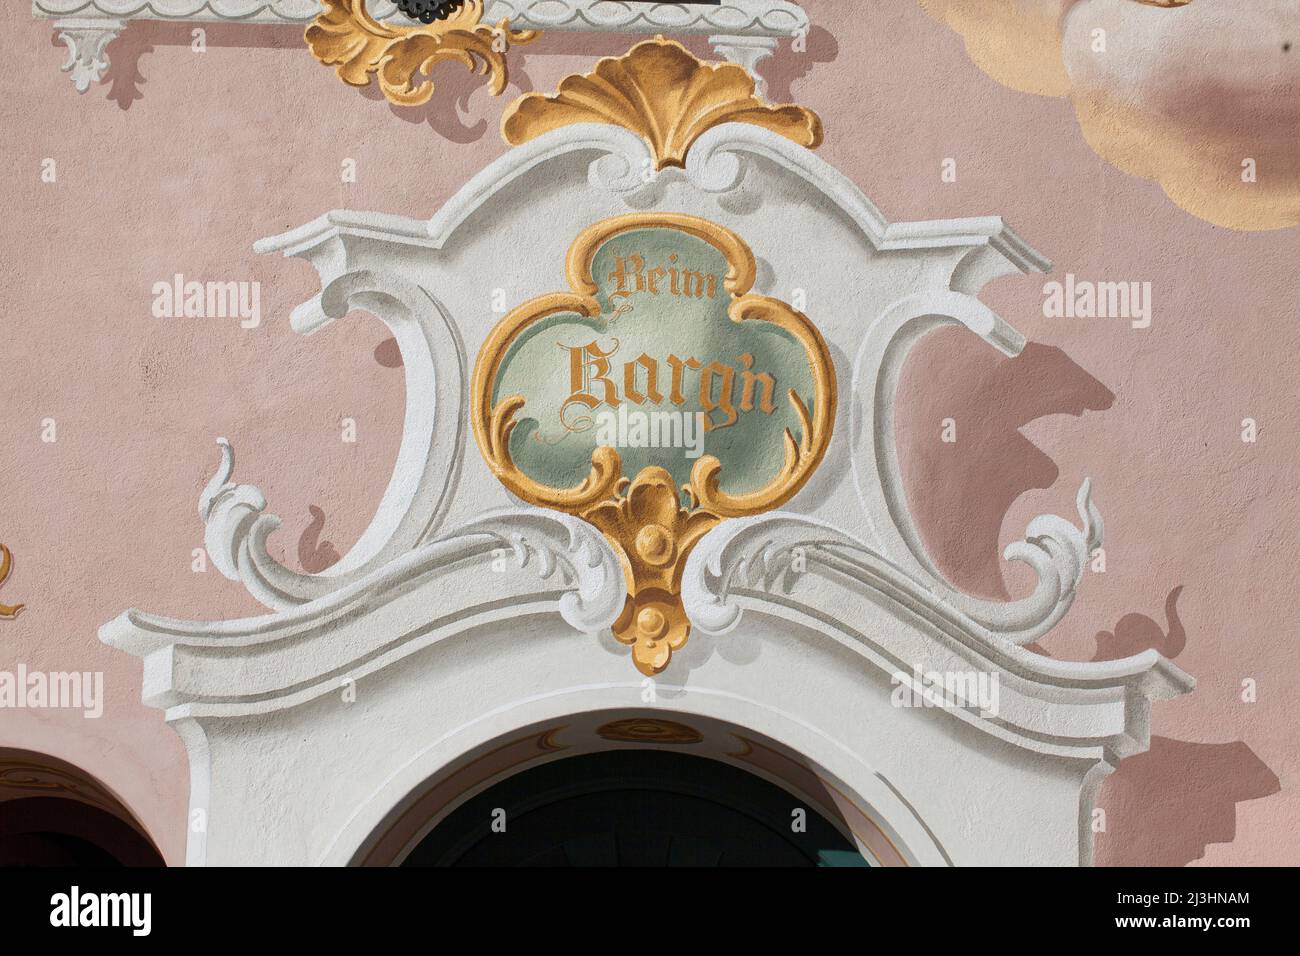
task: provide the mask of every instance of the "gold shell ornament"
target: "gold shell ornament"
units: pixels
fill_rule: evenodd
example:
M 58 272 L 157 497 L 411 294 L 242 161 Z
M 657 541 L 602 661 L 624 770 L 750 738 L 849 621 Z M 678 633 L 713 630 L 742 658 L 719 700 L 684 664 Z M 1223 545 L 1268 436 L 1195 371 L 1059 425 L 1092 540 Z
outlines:
M 745 123 L 762 127 L 807 148 L 816 148 L 823 140 L 822 122 L 815 112 L 798 105 L 767 105 L 756 96 L 754 79 L 744 67 L 734 63 L 703 63 L 678 43 L 661 37 L 638 44 L 622 57 L 601 59 L 591 73 L 566 77 L 553 95 L 529 93 L 514 102 L 503 117 L 502 130 L 506 142 L 514 147 L 555 129 L 577 123 L 600 123 L 621 126 L 643 137 L 651 149 L 656 169 L 683 166 L 690 147 L 709 129 L 727 123 Z

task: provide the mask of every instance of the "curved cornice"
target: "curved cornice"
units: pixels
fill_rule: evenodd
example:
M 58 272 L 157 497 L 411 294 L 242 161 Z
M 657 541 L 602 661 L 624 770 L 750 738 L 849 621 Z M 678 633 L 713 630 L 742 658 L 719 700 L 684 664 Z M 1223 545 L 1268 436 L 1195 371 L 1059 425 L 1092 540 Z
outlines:
M 944 708 L 974 727 L 1027 748 L 1065 756 L 1096 745 L 1115 760 L 1148 747 L 1150 702 L 1184 694 L 1195 687 L 1194 678 L 1152 649 L 1122 660 L 1102 662 L 1061 661 L 1028 651 L 980 622 L 866 544 L 821 521 L 801 515 L 774 513 L 723 524 L 706 535 L 688 560 L 682 587 L 685 608 L 699 631 L 719 635 L 735 631 L 744 615 L 752 614 L 809 629 L 841 643 L 902 684 L 918 672 L 968 672 L 1000 675 L 1003 703 L 998 715 L 982 715 L 976 703 Z M 1061 584 L 1047 576 L 1046 584 Z
M 468 525 L 462 533 L 420 549 L 369 580 L 302 607 L 254 618 L 214 622 L 183 622 L 130 611 L 101 628 L 101 641 L 145 659 L 145 702 L 166 709 L 169 721 L 265 714 L 298 706 L 422 652 L 458 655 L 456 637 L 480 626 L 547 617 L 588 633 L 610 625 L 625 595 L 616 555 L 592 528 L 563 514 L 531 511 L 499 513 Z M 683 590 L 691 617 L 702 632 L 718 631 L 714 609 L 728 602 L 749 616 L 748 633 L 779 633 L 805 647 L 808 659 L 827 654 L 875 679 L 906 680 L 916 671 L 965 669 L 999 676 L 1002 703 L 994 715 L 980 714 L 977 705 L 943 707 L 944 714 L 998 739 L 1035 753 L 1113 762 L 1148 746 L 1150 702 L 1190 691 L 1195 681 L 1155 651 L 1104 663 L 1067 662 L 1043 657 L 1000 639 L 940 600 L 890 562 L 832 528 L 801 516 L 779 514 L 722 524 L 689 560 Z M 793 581 L 780 577 L 776 529 L 783 524 L 805 533 L 808 570 Z M 516 552 L 544 578 L 559 577 L 558 586 L 538 591 L 521 575 L 485 575 L 487 564 L 503 546 Z M 610 688 L 597 654 L 588 678 Z M 436 655 L 421 665 L 435 675 L 442 668 Z M 692 695 L 709 692 L 695 680 L 688 682 Z M 638 693 L 639 679 L 616 685 Z M 475 593 L 473 583 L 487 577 L 491 585 Z
M 686 171 L 668 169 L 660 176 L 684 177 L 705 191 L 723 193 L 738 187 L 746 160 L 757 157 L 770 161 L 802 178 L 848 215 L 868 242 L 880 252 L 919 249 L 990 249 L 1003 265 L 1002 271 L 1049 272 L 1052 263 L 1027 244 L 1001 217 L 993 216 L 891 223 L 852 180 L 807 149 L 771 131 L 744 123 L 729 123 L 711 129 L 696 141 L 687 157 Z M 514 148 L 479 172 L 429 220 L 369 212 L 334 210 L 292 230 L 256 242 L 256 252 L 304 255 L 321 242 L 339 235 L 361 236 L 440 250 L 481 206 L 519 177 L 551 161 L 583 151 L 619 159 L 637 171 L 654 158 L 644 140 L 622 127 L 594 123 L 565 126 Z M 623 191 L 622 177 L 608 176 L 597 161 L 592 169 L 593 184 Z M 985 283 L 997 273 L 981 275 Z M 640 186 L 640 175 L 631 178 Z
M 578 632 L 590 633 L 609 628 L 622 610 L 627 591 L 618 557 L 596 529 L 575 517 L 534 509 L 514 509 L 488 513 L 460 528 L 454 535 L 421 546 L 369 576 L 306 604 L 256 617 L 219 621 L 182 621 L 130 609 L 99 629 L 103 643 L 146 659 L 144 701 L 169 710 L 169 719 L 207 714 L 231 715 L 275 710 L 305 702 L 337 688 L 341 679 L 360 679 L 444 637 L 485 623 L 541 613 L 556 615 Z M 506 555 L 550 585 L 540 590 L 526 574 L 488 574 Z M 400 636 L 385 635 L 385 628 L 365 622 L 385 613 L 394 615 L 384 619 Z M 333 636 L 361 625 L 348 639 L 334 641 Z M 248 666 L 250 661 L 273 659 L 277 666 Z

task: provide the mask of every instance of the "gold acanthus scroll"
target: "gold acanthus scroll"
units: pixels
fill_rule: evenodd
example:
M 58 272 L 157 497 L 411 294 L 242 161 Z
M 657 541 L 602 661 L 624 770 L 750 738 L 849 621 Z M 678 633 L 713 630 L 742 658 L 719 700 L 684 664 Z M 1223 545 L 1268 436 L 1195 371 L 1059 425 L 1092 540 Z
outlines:
M 412 27 L 395 27 L 375 20 L 366 9 L 366 0 L 321 0 L 324 9 L 306 29 L 305 38 L 312 55 L 321 63 L 335 66 L 340 79 L 352 86 L 368 86 L 371 75 L 376 75 L 383 95 L 395 105 L 417 106 L 429 101 L 434 91 L 434 82 L 426 77 L 430 69 L 443 60 L 459 61 L 476 74 L 490 76 L 489 88 L 494 97 L 503 93 L 509 80 L 505 57 L 510 45 L 529 43 L 539 35 L 537 31 L 513 31 L 504 19 L 496 25 L 482 24 L 484 0 L 468 0 L 444 20 Z

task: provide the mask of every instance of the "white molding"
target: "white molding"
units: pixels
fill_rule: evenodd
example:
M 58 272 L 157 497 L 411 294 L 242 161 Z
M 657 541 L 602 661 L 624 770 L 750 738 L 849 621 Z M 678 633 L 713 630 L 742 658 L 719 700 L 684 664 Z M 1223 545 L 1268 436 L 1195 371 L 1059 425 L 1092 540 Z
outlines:
M 693 724 L 729 724 L 731 715 L 741 708 L 762 714 L 773 739 L 781 739 L 805 759 L 813 761 L 825 774 L 822 783 L 832 782 L 859 806 L 873 809 L 873 822 L 887 832 L 910 866 L 950 866 L 954 864 L 942 844 L 888 778 L 851 749 L 793 713 L 770 707 L 758 699 L 724 689 L 660 681 L 657 688 L 672 700 L 690 701 L 685 706 L 672 703 L 637 709 L 658 716 L 683 719 Z M 324 866 L 343 866 L 356 863 L 358 847 L 376 831 L 397 801 L 418 789 L 458 755 L 491 745 L 504 716 L 513 727 L 544 726 L 558 719 L 569 721 L 577 714 L 595 715 L 604 707 L 625 709 L 623 698 L 641 693 L 639 681 L 609 682 L 600 686 L 568 685 L 541 693 L 509 708 L 509 713 L 482 713 L 429 742 L 388 778 L 378 782 L 363 798 L 318 859 L 309 862 Z M 750 773 L 756 772 L 753 765 L 727 761 Z
M 718 55 L 743 65 L 753 73 L 762 96 L 764 83 L 753 68 L 776 49 L 779 40 L 807 34 L 811 24 L 805 11 L 796 3 L 785 0 L 727 0 L 716 7 L 684 3 L 626 3 L 621 0 L 487 0 L 484 21 L 494 23 L 507 18 L 513 28 L 560 32 L 626 33 L 644 35 L 704 35 Z M 109 62 L 103 48 L 131 21 L 258 24 L 267 26 L 306 25 L 322 9 L 316 0 L 31 0 L 34 17 L 59 21 L 77 17 L 82 32 L 67 39 L 75 61 L 87 63 L 73 75 L 79 92 L 85 92 L 91 82 L 101 80 Z M 377 19 L 410 24 L 391 0 L 375 0 L 370 10 Z

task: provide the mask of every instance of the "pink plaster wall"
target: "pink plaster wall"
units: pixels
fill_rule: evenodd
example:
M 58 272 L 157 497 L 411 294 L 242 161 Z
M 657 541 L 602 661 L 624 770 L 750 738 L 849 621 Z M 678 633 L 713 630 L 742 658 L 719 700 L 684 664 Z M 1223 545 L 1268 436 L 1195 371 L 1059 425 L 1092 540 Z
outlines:
M 5 172 L 0 241 L 0 538 L 17 556 L 0 601 L 29 605 L 16 621 L 0 621 L 0 668 L 105 671 L 108 712 L 97 722 L 59 711 L 0 711 L 0 745 L 44 751 L 94 772 L 138 814 L 172 863 L 183 861 L 188 784 L 186 752 L 156 711 L 140 704 L 140 662 L 99 644 L 95 629 L 127 606 L 188 618 L 227 617 L 259 610 L 238 584 L 190 569 L 191 550 L 203 544 L 195 499 L 218 461 L 213 438 L 227 435 L 241 453 L 236 475 L 259 484 L 286 524 L 272 539 L 288 562 L 313 565 L 345 551 L 365 526 L 386 484 L 399 437 L 403 400 L 400 369 L 389 367 L 384 328 L 371 320 L 340 323 L 307 340 L 288 329 L 288 310 L 318 289 L 307 264 L 252 254 L 251 243 L 338 207 L 427 216 L 504 147 L 496 130 L 503 104 L 450 68 L 432 107 L 404 113 L 342 84 L 303 50 L 298 32 L 211 26 L 206 54 L 190 52 L 188 27 L 135 23 L 113 47 L 109 82 L 76 95 L 49 26 L 13 5 L 0 34 Z M 1109 826 L 1096 843 L 1102 864 L 1297 864 L 1297 766 L 1296 517 L 1299 232 L 1237 233 L 1194 218 L 1168 201 L 1158 186 L 1110 167 L 1084 141 L 1070 104 L 1001 87 L 967 60 L 961 38 L 909 3 L 872 4 L 870 27 L 854 22 L 848 2 L 807 0 L 816 25 L 807 50 L 766 66 L 774 94 L 818 109 L 828 132 L 821 156 L 846 172 L 895 220 L 1002 214 L 1064 274 L 1154 284 L 1154 325 L 1140 332 L 1119 321 L 1044 319 L 1040 279 L 1011 276 L 990 286 L 982 298 L 1032 340 L 1024 355 L 1011 361 L 990 350 L 945 351 L 942 332 L 920 348 L 905 379 L 900 429 L 910 498 L 944 570 L 978 594 L 1021 594 L 1027 582 L 997 557 L 1039 512 L 1071 514 L 1079 478 L 1091 474 L 1107 525 L 1107 571 L 1087 578 L 1079 602 L 1043 649 L 1061 659 L 1108 659 L 1155 646 L 1199 679 L 1194 694 L 1156 707 L 1151 752 L 1128 760 L 1100 793 Z M 151 317 L 151 286 L 181 271 L 188 277 L 261 280 L 263 326 L 246 331 L 230 320 L 162 320 Z M 511 56 L 512 75 L 523 88 L 551 89 L 560 77 L 630 45 L 626 38 L 551 36 Z M 338 421 L 355 418 L 361 441 L 339 442 Z M 940 421 L 958 419 L 959 442 L 940 442 Z M 340 184 L 343 158 L 357 160 L 359 182 Z M 942 158 L 958 160 L 958 182 L 940 182 Z M 1239 438 L 1244 417 L 1260 422 L 1257 444 Z M 57 160 L 58 183 L 40 182 L 45 157 Z M 1258 681 L 1258 703 L 1241 701 L 1243 679 Z M 57 420 L 58 442 L 40 441 L 44 418 Z

